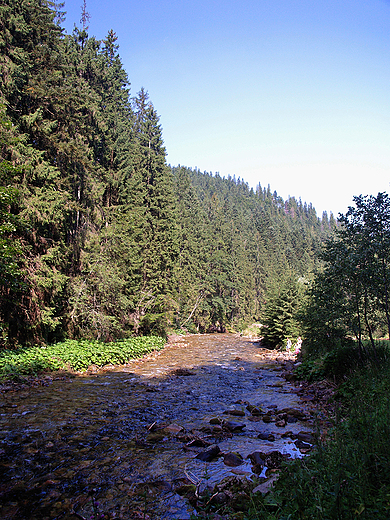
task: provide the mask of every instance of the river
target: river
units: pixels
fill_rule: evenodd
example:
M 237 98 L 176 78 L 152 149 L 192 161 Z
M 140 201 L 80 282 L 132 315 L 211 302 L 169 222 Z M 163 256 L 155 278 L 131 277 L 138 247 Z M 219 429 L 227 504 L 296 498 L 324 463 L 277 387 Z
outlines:
M 274 352 L 263 349 L 250 339 L 231 334 L 181 336 L 166 346 L 164 350 L 122 367 L 114 367 L 81 375 L 64 374 L 45 378 L 41 385 L 3 393 L 0 405 L 0 517 L 4 520 L 73 519 L 78 518 L 167 519 L 188 520 L 195 510 L 178 490 L 191 480 L 197 487 L 212 486 L 229 476 L 250 480 L 260 477 L 248 456 L 255 452 L 268 453 L 275 450 L 293 457 L 302 456 L 293 440 L 299 432 L 311 432 L 313 422 L 292 385 L 281 376 L 282 368 Z M 209 463 L 195 458 L 214 445 L 219 446 L 220 454 Z M 242 463 L 236 466 L 228 465 L 225 454 L 236 453 L 242 456 Z M 281 413 L 284 409 L 301 410 L 302 415 Z

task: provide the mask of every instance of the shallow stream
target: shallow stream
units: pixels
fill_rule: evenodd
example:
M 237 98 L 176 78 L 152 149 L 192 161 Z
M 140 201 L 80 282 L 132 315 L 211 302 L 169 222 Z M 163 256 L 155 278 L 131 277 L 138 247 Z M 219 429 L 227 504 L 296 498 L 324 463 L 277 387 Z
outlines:
M 286 408 L 305 411 L 291 384 L 281 377 L 281 367 L 272 351 L 266 351 L 249 339 L 230 334 L 182 336 L 161 351 L 122 367 L 116 367 L 80 376 L 67 375 L 47 380 L 47 385 L 3 393 L 0 407 L 0 517 L 4 520 L 98 518 L 101 514 L 108 518 L 137 519 L 189 519 L 194 510 L 176 490 L 189 480 L 198 485 L 211 485 L 230 475 L 248 479 L 256 478 L 248 455 L 256 451 L 289 453 L 293 458 L 302 454 L 289 436 L 282 436 L 288 430 L 294 434 L 312 431 L 312 421 L 308 415 L 277 424 L 277 411 Z M 194 457 L 206 450 L 208 445 L 218 445 L 222 454 L 239 452 L 244 463 L 233 467 L 224 463 L 224 457 L 220 456 L 207 463 Z M 258 438 L 259 434 L 271 435 L 272 442 Z M 248 405 L 262 411 L 260 416 L 248 410 Z M 264 412 L 268 412 L 269 422 L 264 421 Z

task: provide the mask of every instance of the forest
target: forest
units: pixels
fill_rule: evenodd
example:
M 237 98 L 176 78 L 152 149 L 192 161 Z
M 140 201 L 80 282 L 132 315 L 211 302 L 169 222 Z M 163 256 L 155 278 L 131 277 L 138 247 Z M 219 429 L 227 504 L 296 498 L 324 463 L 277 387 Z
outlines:
M 260 319 L 267 296 L 286 279 L 309 280 L 318 262 L 316 255 L 323 240 L 338 225 L 332 215 L 318 218 L 312 205 L 290 198 L 285 201 L 268 187 L 250 188 L 242 179 L 228 178 L 186 167 L 168 165 L 159 116 L 145 88 L 132 97 L 129 80 L 120 60 L 116 35 L 111 29 L 102 41 L 89 36 L 85 6 L 79 27 L 69 36 L 61 29 L 62 5 L 54 2 L 9 0 L 0 5 L 1 115 L 0 123 L 1 165 L 0 232 L 1 248 L 0 269 L 0 339 L 2 347 L 55 342 L 67 338 L 88 338 L 106 341 L 147 334 L 166 334 L 169 330 L 210 331 L 237 329 Z

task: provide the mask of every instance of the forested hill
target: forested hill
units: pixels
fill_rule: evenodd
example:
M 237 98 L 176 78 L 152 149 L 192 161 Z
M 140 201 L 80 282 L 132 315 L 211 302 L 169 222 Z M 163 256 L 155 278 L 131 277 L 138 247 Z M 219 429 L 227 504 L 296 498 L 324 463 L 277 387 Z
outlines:
M 89 36 L 85 23 L 67 36 L 60 27 L 62 13 L 54 2 L 42 0 L 4 0 L 0 6 L 0 179 L 0 341 L 2 346 L 54 341 L 62 337 L 95 337 L 103 340 L 182 327 L 202 331 L 231 326 L 238 327 L 260 317 L 266 291 L 286 277 L 307 277 L 315 266 L 314 253 L 323 238 L 336 224 L 325 215 L 319 220 L 313 207 L 290 199 L 285 202 L 268 188 L 254 191 L 245 183 L 181 167 L 168 168 L 159 117 L 145 90 L 131 98 L 128 78 L 118 53 L 117 39 L 113 30 L 101 41 Z

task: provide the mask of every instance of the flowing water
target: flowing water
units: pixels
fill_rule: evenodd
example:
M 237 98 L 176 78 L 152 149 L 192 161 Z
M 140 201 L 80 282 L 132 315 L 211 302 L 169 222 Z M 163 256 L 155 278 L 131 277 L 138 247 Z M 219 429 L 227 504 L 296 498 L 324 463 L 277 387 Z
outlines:
M 287 430 L 297 433 L 311 430 L 311 420 L 295 421 L 277 426 L 271 413 L 287 408 L 304 409 L 293 387 L 283 379 L 274 354 L 261 348 L 251 340 L 230 334 L 185 336 L 170 344 L 163 351 L 124 366 L 85 375 L 54 378 L 48 385 L 4 393 L 0 410 L 0 517 L 4 520 L 98 518 L 101 513 L 105 518 L 188 519 L 194 511 L 186 500 L 176 492 L 179 487 L 190 480 L 198 485 L 213 484 L 230 475 L 252 480 L 255 476 L 248 455 L 256 451 L 289 453 L 292 457 L 301 456 L 291 438 L 281 436 Z M 222 453 L 238 452 L 245 460 L 237 467 L 227 466 L 221 455 L 210 462 L 203 462 L 195 457 L 210 445 L 218 445 Z M 248 404 L 268 412 L 271 422 L 265 422 L 262 415 L 254 415 L 247 410 Z M 259 439 L 258 434 L 274 434 L 274 442 Z

